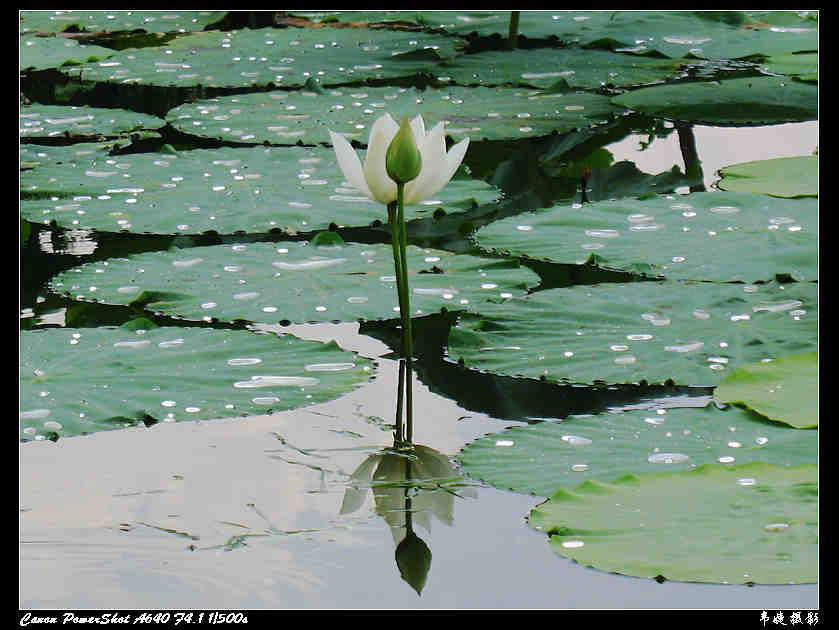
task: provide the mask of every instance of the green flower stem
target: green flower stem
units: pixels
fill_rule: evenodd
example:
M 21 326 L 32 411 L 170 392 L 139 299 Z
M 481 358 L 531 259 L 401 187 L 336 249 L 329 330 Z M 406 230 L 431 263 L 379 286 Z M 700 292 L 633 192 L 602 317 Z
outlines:
M 398 228 L 397 218 L 398 216 L 398 201 L 394 200 L 387 205 L 388 219 L 391 230 L 392 248 L 397 286 L 397 295 L 401 297 L 401 251 L 400 244 L 401 232 Z M 404 439 L 403 414 L 402 416 L 405 368 L 404 362 L 400 358 L 398 367 L 399 373 L 397 393 L 397 400 L 394 436 L 395 443 L 401 443 Z M 401 298 L 399 300 L 401 310 Z M 403 318 L 400 311 L 400 319 Z M 404 338 L 403 340 L 403 351 L 404 349 Z
M 392 242 L 400 315 L 402 326 L 402 356 L 405 362 L 405 400 L 406 418 L 404 438 L 409 444 L 412 440 L 412 365 L 413 345 L 411 324 L 410 291 L 408 283 L 406 250 L 407 234 L 404 218 L 404 183 L 397 183 L 397 197 L 395 209 L 389 205 L 388 211 L 391 222 Z M 401 418 L 397 418 L 397 432 L 401 425 Z
M 404 439 L 402 417 L 403 398 L 405 377 L 405 362 L 400 359 L 398 366 L 398 381 L 397 398 L 396 417 L 394 433 L 394 444 L 395 448 L 404 443 Z
M 520 18 L 520 11 L 511 11 L 509 23 L 507 46 L 510 50 L 517 49 L 518 34 Z

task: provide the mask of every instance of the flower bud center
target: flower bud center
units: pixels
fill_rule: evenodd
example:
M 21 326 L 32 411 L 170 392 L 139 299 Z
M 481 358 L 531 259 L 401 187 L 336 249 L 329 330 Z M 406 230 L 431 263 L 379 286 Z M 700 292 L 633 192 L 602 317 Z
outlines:
M 397 183 L 406 183 L 416 178 L 422 170 L 422 157 L 416 145 L 409 118 L 405 117 L 402 122 L 401 126 L 388 147 L 386 155 L 386 168 L 388 176 Z

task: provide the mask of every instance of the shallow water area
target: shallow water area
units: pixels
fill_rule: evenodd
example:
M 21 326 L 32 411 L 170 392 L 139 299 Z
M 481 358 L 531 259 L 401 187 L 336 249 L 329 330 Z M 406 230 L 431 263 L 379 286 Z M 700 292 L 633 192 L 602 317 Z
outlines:
M 723 167 L 744 162 L 810 155 L 819 148 L 819 121 L 745 127 L 732 127 L 697 125 L 692 126 L 698 156 L 701 163 L 704 184 L 707 190 L 712 190 L 719 179 L 718 171 Z M 665 138 L 657 138 L 644 150 L 639 150 L 641 143 L 650 140 L 646 135 L 630 135 L 617 142 L 606 147 L 613 154 L 615 163 L 629 159 L 642 171 L 648 173 L 661 173 L 677 165 L 681 170 L 685 168 L 677 133 L 671 133 Z M 676 190 L 682 193 L 690 192 L 686 190 Z

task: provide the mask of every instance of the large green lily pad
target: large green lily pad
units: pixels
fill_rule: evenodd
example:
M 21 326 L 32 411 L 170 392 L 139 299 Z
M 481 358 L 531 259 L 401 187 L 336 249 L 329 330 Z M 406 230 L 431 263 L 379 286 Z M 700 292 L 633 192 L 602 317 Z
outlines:
M 87 10 L 57 10 L 51 11 L 36 10 L 20 12 L 20 33 L 39 32 L 62 32 L 73 26 L 88 32 L 114 32 L 141 29 L 147 32 L 180 32 L 201 31 L 204 27 L 221 19 L 228 12 L 222 11 L 143 10 L 119 11 Z
M 621 112 L 606 96 L 572 91 L 545 91 L 510 88 L 453 88 L 417 90 L 413 88 L 375 87 L 328 89 L 318 92 L 308 90 L 256 93 L 222 97 L 181 105 L 167 113 L 167 120 L 176 128 L 192 135 L 257 144 L 331 143 L 328 131 L 332 130 L 365 145 L 372 122 L 387 112 L 397 119 L 422 114 L 427 128 L 442 121 L 447 122 L 447 134 L 457 140 L 467 137 L 473 139 L 514 139 L 543 136 L 555 131 L 560 133 L 598 123 Z
M 92 154 L 67 148 L 67 159 L 43 164 L 21 174 L 21 216 L 37 223 L 55 222 L 62 227 L 89 227 L 104 231 L 125 231 L 161 234 L 196 234 L 211 230 L 224 234 L 238 231 L 263 232 L 278 228 L 301 233 L 325 228 L 331 225 L 368 225 L 375 219 L 386 221 L 386 207 L 370 200 L 345 182 L 332 149 L 320 147 L 257 147 L 208 149 L 166 153 L 139 153 L 113 157 L 104 149 Z M 433 199 L 428 199 L 416 208 L 432 209 L 441 206 L 450 210 L 496 200 L 501 192 L 483 181 L 457 176 Z
M 555 37 L 564 42 L 592 48 L 601 48 L 637 55 L 657 55 L 671 58 L 738 59 L 754 55 L 772 55 L 818 49 L 818 13 L 786 11 L 657 11 L 551 10 L 520 11 L 519 32 L 530 38 Z M 485 36 L 496 34 L 507 37 L 510 11 L 422 11 L 422 22 L 453 33 L 464 34 L 475 32 Z
M 82 73 L 86 81 L 181 87 L 195 86 L 231 88 L 264 86 L 301 87 L 311 80 L 330 85 L 375 79 L 394 79 L 412 76 L 425 71 L 442 59 L 455 54 L 453 38 L 440 35 L 373 31 L 366 29 L 267 29 L 199 32 L 177 37 L 163 46 L 123 50 L 103 62 L 82 65 Z
M 560 490 L 548 501 L 531 511 L 530 525 L 551 535 L 551 548 L 566 557 L 601 570 L 641 577 L 697 582 L 740 584 L 817 583 L 819 572 L 818 519 L 818 468 L 815 463 L 792 468 L 756 462 L 740 466 L 706 465 L 687 472 L 629 475 L 608 483 L 587 481 L 573 490 Z
M 770 419 L 803 428 L 818 427 L 819 408 L 818 352 L 804 354 L 779 357 L 771 362 L 743 365 L 732 372 L 715 390 L 715 397 L 722 402 L 742 405 Z
M 755 77 L 713 81 L 705 81 L 690 83 L 675 83 L 638 89 L 613 98 L 612 102 L 650 116 L 683 122 L 702 123 L 717 125 L 770 124 L 818 120 L 819 99 L 818 86 L 794 81 L 786 77 Z
M 26 70 L 40 70 L 65 66 L 75 66 L 92 60 L 98 62 L 106 59 L 114 54 L 115 50 L 95 45 L 84 45 L 72 39 L 53 37 L 21 37 L 19 48 L 19 70 L 22 72 Z
M 544 422 L 518 426 L 482 437 L 468 445 L 456 456 L 465 473 L 499 488 L 549 497 L 560 488 L 570 489 L 585 481 L 607 482 L 627 474 L 685 471 L 707 464 L 723 463 L 740 465 L 748 462 L 763 461 L 782 466 L 796 466 L 816 461 L 819 442 L 817 431 L 799 430 L 761 420 L 749 411 L 734 407 L 722 409 L 710 404 L 703 408 L 654 409 L 569 417 L 560 422 Z
M 259 414 L 295 408 L 335 398 L 360 386 L 372 376 L 371 361 L 340 349 L 334 342 L 326 344 L 285 336 L 203 328 L 152 327 L 135 331 L 126 328 L 46 329 L 20 332 L 20 436 L 23 441 L 56 435 L 67 436 L 121 427 L 139 422 L 201 420 Z
M 54 165 L 63 162 L 77 162 L 86 160 L 108 159 L 104 157 L 115 146 L 130 144 L 129 138 L 117 138 L 119 139 L 106 141 L 94 140 L 87 142 L 79 142 L 67 145 L 57 144 L 53 145 L 49 144 L 23 143 L 19 144 L 19 165 L 22 173 L 40 166 Z
M 472 368 L 506 375 L 539 378 L 557 382 L 656 383 L 671 380 L 680 385 L 715 386 L 738 366 L 818 349 L 818 285 L 814 283 L 768 283 L 757 285 L 671 282 L 667 281 L 593 285 L 546 290 L 496 303 L 487 302 L 475 307 L 481 315 L 463 315 L 449 335 L 449 356 Z
M 26 139 L 51 138 L 68 134 L 76 136 L 92 135 L 96 137 L 107 137 L 124 136 L 132 132 L 159 130 L 166 123 L 155 116 L 119 109 L 82 106 L 37 105 L 21 106 L 19 113 L 20 125 L 19 136 Z
M 519 84 L 542 89 L 564 83 L 574 88 L 598 89 L 606 85 L 613 87 L 629 87 L 659 82 L 675 77 L 684 62 L 657 58 L 622 54 L 605 50 L 587 50 L 577 47 L 543 48 L 491 51 L 460 55 L 435 69 L 438 78 L 444 77 L 460 85 L 490 85 Z
M 729 191 L 765 194 L 784 198 L 819 197 L 819 160 L 817 155 L 806 156 L 780 158 L 742 163 L 724 167 L 720 171 L 721 180 L 717 184 L 719 188 Z
M 781 199 L 755 194 L 709 192 L 678 196 L 666 195 L 643 200 L 623 199 L 573 206 L 559 205 L 547 210 L 528 213 L 498 221 L 479 230 L 473 238 L 482 249 L 565 263 L 582 263 L 594 254 L 594 261 L 603 266 L 679 279 L 756 282 L 771 279 L 777 274 L 788 274 L 799 280 L 818 279 L 818 201 L 814 199 Z
M 61 273 L 50 282 L 50 288 L 77 299 L 115 304 L 139 304 L 156 311 L 193 320 L 212 318 L 224 321 L 243 320 L 260 323 L 391 319 L 398 317 L 398 304 L 391 246 L 382 244 L 317 247 L 305 241 L 224 245 L 138 254 L 127 258 L 89 263 Z M 412 292 L 412 316 L 437 312 L 442 308 L 461 311 L 503 295 L 519 295 L 539 282 L 537 274 L 513 261 L 491 261 L 471 256 L 409 246 L 407 250 L 409 281 Z

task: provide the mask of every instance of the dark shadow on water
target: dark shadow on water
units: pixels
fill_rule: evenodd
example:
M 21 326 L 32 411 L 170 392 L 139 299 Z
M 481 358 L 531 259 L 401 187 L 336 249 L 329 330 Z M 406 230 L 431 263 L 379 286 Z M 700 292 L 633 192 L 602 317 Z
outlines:
M 466 368 L 446 357 L 449 329 L 457 322 L 458 313 L 448 312 L 415 319 L 415 360 L 413 364 L 417 377 L 434 393 L 457 402 L 462 407 L 497 419 L 537 422 L 547 419 L 562 419 L 571 415 L 600 413 L 610 409 L 649 404 L 658 399 L 677 397 L 686 399 L 712 396 L 713 388 L 682 386 L 673 383 L 659 384 L 596 384 L 592 385 L 560 384 L 548 381 L 499 375 Z M 394 322 L 362 323 L 359 332 L 380 340 L 392 348 L 399 348 L 399 333 Z

